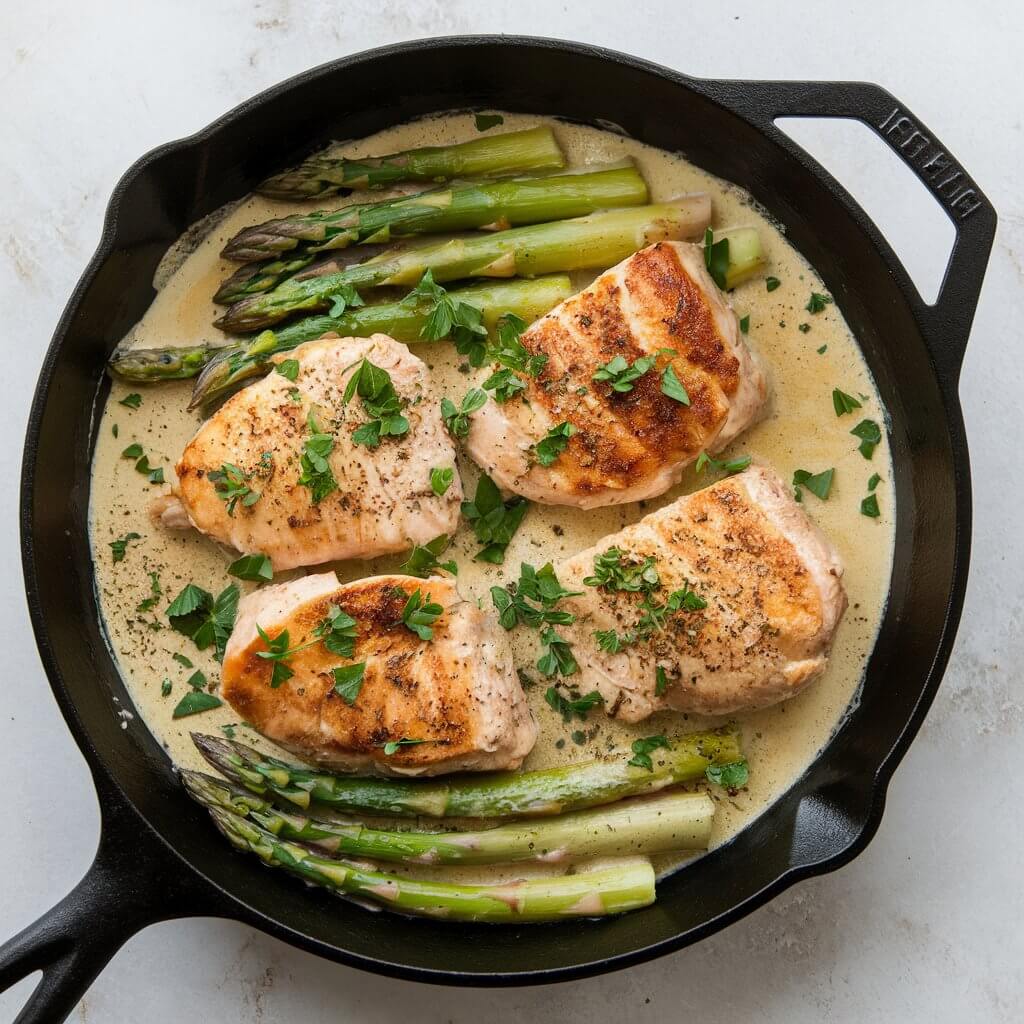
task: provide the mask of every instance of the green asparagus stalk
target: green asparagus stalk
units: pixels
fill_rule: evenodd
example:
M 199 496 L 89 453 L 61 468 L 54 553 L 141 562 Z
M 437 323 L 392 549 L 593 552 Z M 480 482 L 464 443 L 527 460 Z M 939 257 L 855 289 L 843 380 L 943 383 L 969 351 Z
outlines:
M 334 274 L 306 279 L 292 278 L 267 293 L 250 297 L 234 305 L 215 323 L 224 330 L 235 333 L 265 328 L 297 312 L 322 310 L 331 304 L 331 296 L 345 289 L 415 284 L 429 268 L 437 282 L 469 277 L 511 277 L 608 267 L 654 241 L 690 237 L 704 230 L 711 214 L 708 195 L 693 195 L 669 203 L 602 212 L 579 218 L 442 241 L 408 248 L 394 254 L 386 253 Z
M 510 226 L 551 221 L 586 215 L 600 209 L 644 204 L 648 202 L 647 185 L 634 166 L 592 172 L 490 182 L 349 206 L 335 211 L 292 215 L 244 229 L 228 241 L 221 255 L 239 262 L 280 260 L 284 254 L 303 255 L 344 248 L 354 244 L 382 242 L 412 234 L 464 231 L 493 225 Z
M 324 315 L 304 318 L 274 331 L 273 344 L 268 347 L 266 334 L 227 345 L 201 345 L 187 348 L 129 349 L 114 351 L 107 368 L 112 375 L 133 382 L 152 383 L 202 376 L 196 385 L 192 407 L 220 397 L 252 377 L 268 372 L 270 357 L 331 332 L 343 336 L 366 337 L 380 331 L 408 344 L 422 340 L 421 332 L 431 308 L 429 301 L 413 305 L 400 301 L 350 308 L 339 316 Z M 552 275 L 534 279 L 489 282 L 449 292 L 452 301 L 468 303 L 482 310 L 484 325 L 491 331 L 499 318 L 510 312 L 529 322 L 542 315 L 572 294 L 571 282 L 567 275 Z
M 191 795 L 202 804 L 245 816 L 281 839 L 313 845 L 333 856 L 368 858 L 379 861 L 451 865 L 477 865 L 535 861 L 553 863 L 594 857 L 648 855 L 672 851 L 705 849 L 710 836 L 715 806 L 707 794 L 671 791 L 645 798 L 559 816 L 500 826 L 488 830 L 460 832 L 386 831 L 367 827 L 362 824 L 319 820 L 277 809 L 272 803 L 239 787 L 197 772 L 181 771 L 182 780 Z
M 571 874 L 518 880 L 489 885 L 452 883 L 439 879 L 418 879 L 371 869 L 364 864 L 317 855 L 306 846 L 285 841 L 243 817 L 217 808 L 209 809 L 218 828 L 233 845 L 242 850 L 255 853 L 269 865 L 281 867 L 293 875 L 341 894 L 365 899 L 400 913 L 454 920 L 493 923 L 521 923 L 560 920 L 570 917 L 596 917 L 624 912 L 651 904 L 655 897 L 655 874 L 649 862 L 637 857 Z
M 422 341 L 422 332 L 432 304 L 422 301 L 414 305 L 398 302 L 351 308 L 341 315 L 311 317 L 286 325 L 275 332 L 265 331 L 245 346 L 226 346 L 210 360 L 196 381 L 189 407 L 193 409 L 226 396 L 253 377 L 264 375 L 270 368 L 269 358 L 332 331 L 342 337 L 365 337 L 380 332 L 407 344 Z M 465 302 L 481 310 L 485 327 L 492 334 L 498 320 L 509 312 L 530 323 L 572 294 L 571 280 L 565 275 L 554 275 L 529 280 L 489 283 L 449 292 L 454 303 Z
M 708 765 L 732 763 L 742 758 L 739 732 L 729 728 L 685 736 L 665 750 L 659 750 L 651 771 L 630 764 L 625 756 L 605 761 L 594 761 L 536 771 L 466 775 L 442 781 L 390 779 L 336 775 L 283 762 L 242 744 L 207 735 L 192 734 L 193 741 L 206 759 L 229 779 L 255 793 L 287 801 L 306 810 L 313 800 L 340 811 L 402 816 L 506 818 L 555 815 L 608 803 L 702 778 Z
M 439 182 L 461 177 L 492 177 L 522 173 L 556 170 L 564 167 L 566 162 L 550 127 L 538 127 L 528 130 L 490 135 L 455 145 L 419 148 L 381 157 L 347 158 L 318 155 L 307 160 L 297 167 L 268 179 L 255 191 L 272 198 L 289 200 L 318 198 L 344 191 L 385 188 L 407 181 Z
M 726 274 L 726 288 L 730 290 L 763 270 L 766 262 L 759 232 L 753 228 L 743 228 L 722 232 L 720 237 L 729 239 L 729 262 Z

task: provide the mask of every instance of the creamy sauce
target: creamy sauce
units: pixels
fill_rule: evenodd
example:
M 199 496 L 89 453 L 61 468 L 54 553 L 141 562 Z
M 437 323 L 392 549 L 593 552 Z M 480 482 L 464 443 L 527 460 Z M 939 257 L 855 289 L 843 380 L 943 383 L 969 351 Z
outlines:
M 768 272 L 782 283 L 770 294 L 762 277 L 739 286 L 730 297 L 738 316 L 750 315 L 748 339 L 769 372 L 773 395 L 767 416 L 734 444 L 729 454 L 750 453 L 789 479 L 795 469 L 837 469 L 828 501 L 805 494 L 805 508 L 838 548 L 844 562 L 850 607 L 840 625 L 827 673 L 795 699 L 765 711 L 739 716 L 751 772 L 749 786 L 733 797 L 712 788 L 718 806 L 712 844 L 720 845 L 774 802 L 808 766 L 857 699 L 860 682 L 883 613 L 889 583 L 895 521 L 888 446 L 882 441 L 870 462 L 863 459 L 849 430 L 864 417 L 885 421 L 878 394 L 854 338 L 834 304 L 812 316 L 804 308 L 812 291 L 826 292 L 820 278 L 740 189 L 714 178 L 680 157 L 607 132 L 556 122 L 557 134 L 572 166 L 634 158 L 646 179 L 655 203 L 694 190 L 712 194 L 714 228 L 757 226 L 768 256 Z M 110 644 L 139 714 L 177 765 L 205 767 L 189 739 L 189 731 L 213 732 L 239 719 L 229 706 L 176 721 L 171 716 L 192 672 L 171 658 L 182 652 L 214 682 L 219 674 L 216 661 L 166 625 L 166 604 L 190 581 L 216 594 L 231 581 L 225 570 L 236 554 L 195 533 L 169 533 L 152 526 L 145 509 L 166 487 L 151 484 L 121 452 L 136 441 L 171 482 L 173 465 L 201 421 L 198 413 L 185 412 L 192 381 L 148 387 L 115 382 L 103 414 L 93 468 L 91 519 L 97 590 Z M 167 257 L 157 280 L 159 294 L 130 337 L 136 347 L 158 347 L 224 340 L 211 323 L 220 310 L 210 299 L 220 281 L 237 268 L 217 255 L 227 239 L 243 227 L 295 208 L 251 196 L 226 213 L 197 244 L 195 230 Z M 678 488 L 654 501 L 586 512 L 535 504 L 508 549 L 504 567 L 473 562 L 478 543 L 464 524 L 449 551 L 459 561 L 458 589 L 490 606 L 489 587 L 517 577 L 521 560 L 538 565 L 571 555 L 679 496 L 711 482 L 688 471 Z M 664 712 L 636 726 L 621 725 L 593 711 L 587 722 L 566 724 L 543 701 L 546 685 L 533 668 L 539 646 L 535 630 L 514 638 L 518 664 L 539 681 L 527 693 L 542 730 L 526 769 L 626 752 L 634 738 L 662 733 L 670 737 L 718 722 Z M 349 155 L 371 155 L 477 137 L 472 116 L 458 115 L 403 125 L 344 147 Z M 475 382 L 451 347 L 442 343 L 414 347 L 433 371 L 433 397 L 460 396 Z M 312 573 L 336 568 L 342 581 L 397 568 L 402 557 L 309 568 Z M 859 513 L 870 475 L 883 477 L 876 491 L 882 515 L 876 520 Z M 831 397 L 834 386 L 859 398 L 864 408 L 837 418 Z M 143 535 L 115 565 L 108 544 L 132 531 Z M 463 457 L 459 464 L 467 493 L 476 489 L 476 468 Z M 151 573 L 155 573 L 163 594 L 150 611 L 137 610 L 151 594 Z M 536 118 L 506 114 L 503 131 L 536 125 Z M 238 739 L 274 749 L 249 729 L 237 727 Z M 118 404 L 132 390 L 144 397 L 137 411 Z M 656 866 L 662 873 L 680 861 L 658 857 Z M 494 868 L 465 874 L 495 878 Z M 171 680 L 170 696 L 161 696 L 163 680 Z M 278 583 L 302 572 L 276 575 Z M 255 585 L 239 582 L 244 594 Z

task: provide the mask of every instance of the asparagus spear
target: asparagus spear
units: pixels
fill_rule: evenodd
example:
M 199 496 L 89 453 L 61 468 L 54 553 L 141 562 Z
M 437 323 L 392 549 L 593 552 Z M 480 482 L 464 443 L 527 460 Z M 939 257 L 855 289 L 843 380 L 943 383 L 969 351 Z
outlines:
M 729 239 L 729 262 L 726 274 L 726 288 L 730 290 L 761 271 L 765 265 L 765 259 L 759 233 L 755 228 L 742 228 L 722 232 L 720 237 Z
M 464 143 L 446 146 L 419 148 L 381 157 L 349 158 L 318 155 L 310 158 L 295 168 L 268 179 L 255 191 L 275 199 L 307 199 L 330 195 L 342 191 L 385 188 L 406 181 L 438 182 L 460 177 L 493 177 L 518 173 L 555 170 L 564 167 L 564 157 L 550 127 L 539 127 L 527 130 L 486 136 Z
M 220 396 L 248 378 L 264 374 L 269 368 L 268 358 L 332 331 L 342 336 L 366 337 L 380 331 L 406 343 L 421 341 L 421 332 L 430 310 L 430 303 L 407 304 L 402 301 L 349 308 L 341 316 L 320 315 L 299 320 L 273 332 L 274 344 L 268 347 L 266 334 L 229 345 L 115 351 L 107 367 L 115 377 L 146 383 L 200 376 L 193 398 L 193 407 Z M 509 312 L 531 322 L 569 296 L 573 290 L 568 275 L 551 275 L 530 280 L 494 281 L 449 292 L 452 301 L 469 303 L 482 310 L 484 323 L 491 331 L 498 319 Z
M 343 336 L 367 337 L 379 331 L 406 343 L 422 342 L 422 331 L 430 312 L 430 302 L 411 304 L 400 301 L 350 309 L 340 316 L 310 317 L 285 326 L 276 332 L 264 331 L 245 347 L 229 346 L 214 357 L 204 369 L 196 382 L 189 405 L 189 410 L 218 399 L 235 390 L 248 379 L 265 374 L 270 368 L 269 358 L 329 332 Z M 532 322 L 569 296 L 573 290 L 567 275 L 553 275 L 532 280 L 499 282 L 449 292 L 452 301 L 468 303 L 482 311 L 484 327 L 492 333 L 499 318 L 510 313 Z
M 579 218 L 442 241 L 384 254 L 334 274 L 306 279 L 290 278 L 270 292 L 245 299 L 230 308 L 215 324 L 233 334 L 267 327 L 297 312 L 321 310 L 330 305 L 332 295 L 347 287 L 362 289 L 385 285 L 408 285 L 416 283 L 429 268 L 438 283 L 464 277 L 502 277 L 525 276 L 611 266 L 645 245 L 666 238 L 677 239 L 701 233 L 710 218 L 710 201 L 707 195 L 693 195 L 669 203 L 602 212 Z
M 687 735 L 659 754 L 652 771 L 629 764 L 625 755 L 609 761 L 595 761 L 530 772 L 493 773 L 477 776 L 467 775 L 443 781 L 420 781 L 336 775 L 279 761 L 243 744 L 193 732 L 192 740 L 206 759 L 228 778 L 255 793 L 285 800 L 304 809 L 314 800 L 338 810 L 402 816 L 426 815 L 436 817 L 513 817 L 554 815 L 600 805 L 703 777 L 708 764 L 727 764 L 742 759 L 738 731 L 731 728 Z
M 255 853 L 269 865 L 278 866 L 308 882 L 325 887 L 337 893 L 366 899 L 401 913 L 462 921 L 509 923 L 552 921 L 573 917 L 595 917 L 624 912 L 651 904 L 655 897 L 655 874 L 649 862 L 639 857 L 567 875 L 525 879 L 489 885 L 451 883 L 438 879 L 416 879 L 369 868 L 364 864 L 317 855 L 305 846 L 285 841 L 243 817 L 217 808 L 209 809 L 218 828 L 236 848 Z
M 221 255 L 239 262 L 280 260 L 283 254 L 305 255 L 367 242 L 383 242 L 406 235 L 470 230 L 497 223 L 506 226 L 544 222 L 585 215 L 603 208 L 640 205 L 648 202 L 647 186 L 635 166 L 593 172 L 490 182 L 452 189 L 436 190 L 377 202 L 353 205 L 335 211 L 293 215 L 246 228 L 229 240 Z
M 359 823 L 325 821 L 279 810 L 270 802 L 243 789 L 201 773 L 181 771 L 183 782 L 193 798 L 207 807 L 216 807 L 247 817 L 280 838 L 319 847 L 330 855 L 427 864 L 488 864 L 538 861 L 551 863 L 593 857 L 640 855 L 706 848 L 713 822 L 714 802 L 706 794 L 675 791 L 557 817 L 505 825 L 483 831 L 461 832 L 386 831 L 369 828 Z

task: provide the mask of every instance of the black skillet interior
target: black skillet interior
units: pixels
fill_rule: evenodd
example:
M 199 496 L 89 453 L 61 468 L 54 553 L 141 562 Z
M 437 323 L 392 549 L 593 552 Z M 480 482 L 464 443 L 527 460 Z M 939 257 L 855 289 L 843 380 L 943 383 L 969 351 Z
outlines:
M 22 515 L 26 584 L 39 644 L 55 694 L 95 774 L 105 812 L 104 835 L 94 870 L 58 909 L 0 951 L 0 989 L 34 968 L 50 966 L 25 1020 L 58 1019 L 125 938 L 148 921 L 197 912 L 243 919 L 317 953 L 379 972 L 450 983 L 493 984 L 555 980 L 613 969 L 689 943 L 737 918 L 800 877 L 834 868 L 859 852 L 877 828 L 888 778 L 927 710 L 946 660 L 962 601 L 969 537 L 969 482 L 956 379 L 994 230 L 995 214 L 951 156 L 881 88 L 859 84 L 697 81 L 608 51 L 544 40 L 481 37 L 431 40 L 371 52 L 319 68 L 250 101 L 198 135 L 148 154 L 126 174 L 112 199 L 102 243 L 57 328 L 36 395 L 25 454 Z M 682 152 L 699 165 L 747 189 L 788 228 L 791 239 L 819 271 L 859 339 L 889 411 L 899 519 L 890 602 L 859 707 L 793 790 L 732 842 L 660 884 L 656 905 L 617 919 L 518 929 L 452 926 L 367 912 L 300 886 L 254 860 L 231 854 L 200 811 L 183 795 L 159 746 L 138 718 L 123 730 L 111 698 L 130 703 L 99 629 L 87 532 L 92 410 L 103 385 L 103 365 L 113 346 L 153 300 L 152 273 L 165 250 L 191 223 L 246 192 L 261 178 L 337 138 L 358 137 L 422 114 L 464 108 L 498 108 L 615 125 L 647 143 Z M 771 124 L 780 115 L 853 116 L 875 128 L 943 204 L 959 230 L 950 270 L 937 306 L 924 306 L 891 250 L 840 186 Z

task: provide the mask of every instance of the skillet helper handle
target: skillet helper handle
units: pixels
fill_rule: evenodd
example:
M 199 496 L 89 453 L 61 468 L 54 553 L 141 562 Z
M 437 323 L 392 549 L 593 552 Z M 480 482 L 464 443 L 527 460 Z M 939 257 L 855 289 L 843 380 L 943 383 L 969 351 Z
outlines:
M 215 897 L 204 901 L 205 886 L 196 878 L 182 877 L 182 869 L 171 861 L 166 852 L 109 783 L 96 779 L 103 819 L 98 850 L 92 865 L 77 886 L 59 904 L 0 947 L 0 992 L 40 969 L 44 974 L 13 1024 L 57 1024 L 67 1018 L 101 970 L 131 936 L 153 922 L 191 914 L 218 914 Z
M 956 159 L 929 128 L 886 90 L 868 82 L 737 82 L 728 99 L 777 139 L 781 134 L 774 124 L 776 117 L 813 117 L 854 119 L 871 128 L 908 167 L 942 207 L 954 225 L 956 235 L 939 294 L 934 304 L 925 303 L 915 291 L 913 311 L 925 334 L 936 362 L 954 381 L 958 378 L 996 229 L 997 216 L 993 206 Z

